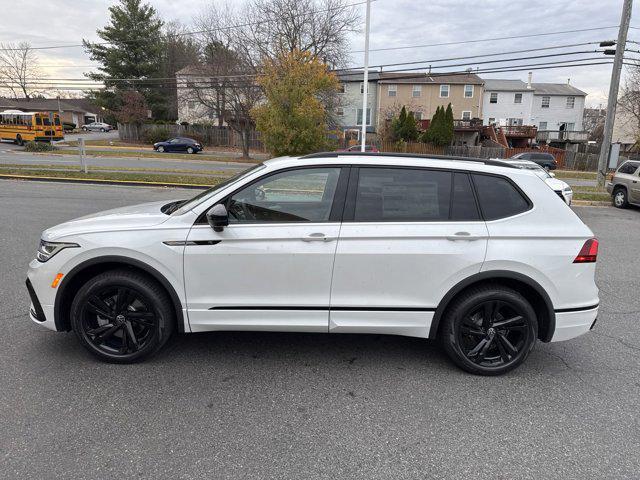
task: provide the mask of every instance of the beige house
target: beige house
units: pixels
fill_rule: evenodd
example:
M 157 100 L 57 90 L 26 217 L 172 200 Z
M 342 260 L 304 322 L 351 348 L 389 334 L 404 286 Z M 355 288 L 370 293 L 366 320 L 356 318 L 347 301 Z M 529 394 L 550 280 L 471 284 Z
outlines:
M 482 117 L 483 80 L 475 74 L 440 74 L 409 72 L 399 72 L 387 73 L 381 72 L 378 84 L 378 125 L 397 114 L 404 105 L 419 120 L 430 120 L 439 105 L 445 107 L 451 103 L 455 120 L 469 120 Z

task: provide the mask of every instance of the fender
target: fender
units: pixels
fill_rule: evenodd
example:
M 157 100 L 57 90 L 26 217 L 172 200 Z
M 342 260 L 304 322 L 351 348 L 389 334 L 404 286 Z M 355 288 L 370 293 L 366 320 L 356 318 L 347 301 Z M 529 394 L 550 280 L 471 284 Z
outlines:
M 66 274 L 63 280 L 59 286 L 54 305 L 54 319 L 56 330 L 61 331 L 67 330 L 62 321 L 62 298 L 64 298 L 66 289 L 76 275 L 88 267 L 104 264 L 113 263 L 135 267 L 145 272 L 161 284 L 169 294 L 175 310 L 177 327 L 178 332 L 184 333 L 184 318 L 182 308 L 182 304 L 175 290 L 169 281 L 159 272 L 154 268 L 139 260 L 117 255 L 106 255 L 92 258 L 81 263 L 74 267 L 70 272 Z
M 518 281 L 524 283 L 535 291 L 543 299 L 548 317 L 548 323 L 545 337 L 540 339 L 544 342 L 549 342 L 552 337 L 555 330 L 555 313 L 552 302 L 550 298 L 542 286 L 534 280 L 527 276 L 516 272 L 503 270 L 491 270 L 477 273 L 461 281 L 448 291 L 439 303 L 430 326 L 429 338 L 434 340 L 437 336 L 438 328 L 441 318 L 450 302 L 456 295 L 469 286 L 480 281 L 505 279 Z

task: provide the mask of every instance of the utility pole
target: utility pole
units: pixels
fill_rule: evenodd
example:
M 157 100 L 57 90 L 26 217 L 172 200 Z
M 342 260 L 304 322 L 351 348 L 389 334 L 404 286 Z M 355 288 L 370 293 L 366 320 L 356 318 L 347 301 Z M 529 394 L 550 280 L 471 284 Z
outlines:
M 368 120 L 367 110 L 368 98 L 368 79 L 369 57 L 369 43 L 370 21 L 370 6 L 371 0 L 367 0 L 366 6 L 365 29 L 365 41 L 364 64 L 363 90 L 362 113 L 361 145 L 361 152 L 365 152 L 367 120 Z
M 597 180 L 599 186 L 604 186 L 608 165 L 615 115 L 621 72 L 623 63 L 623 59 L 631 16 L 632 6 L 632 0 L 623 0 L 623 7 L 615 52 L 615 56 L 612 70 L 608 100 L 603 136 L 598 165 Z

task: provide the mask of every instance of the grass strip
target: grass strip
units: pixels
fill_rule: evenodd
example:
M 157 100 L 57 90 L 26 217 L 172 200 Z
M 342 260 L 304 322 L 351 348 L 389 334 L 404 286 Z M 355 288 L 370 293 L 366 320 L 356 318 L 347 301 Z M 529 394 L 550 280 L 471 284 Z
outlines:
M 238 157 L 226 157 L 203 154 L 185 154 L 177 156 L 173 156 L 169 153 L 145 152 L 117 150 L 111 151 L 107 151 L 87 150 L 87 156 L 100 157 L 144 158 L 159 158 L 169 160 L 199 160 L 234 163 L 260 163 L 262 160 L 254 159 L 245 159 Z M 66 155 L 79 155 L 78 149 L 71 149 L 59 148 L 51 153 Z

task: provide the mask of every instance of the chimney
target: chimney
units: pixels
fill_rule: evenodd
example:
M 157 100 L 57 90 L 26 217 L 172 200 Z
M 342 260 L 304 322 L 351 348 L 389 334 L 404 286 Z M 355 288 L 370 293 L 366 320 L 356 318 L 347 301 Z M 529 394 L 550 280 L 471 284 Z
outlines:
M 532 87 L 532 75 L 533 75 L 531 71 L 529 72 L 528 73 L 528 78 L 527 89 L 531 89 Z
M 570 85 L 570 78 L 568 78 L 567 81 L 567 85 Z

